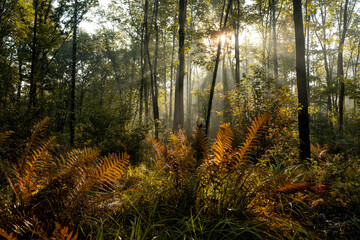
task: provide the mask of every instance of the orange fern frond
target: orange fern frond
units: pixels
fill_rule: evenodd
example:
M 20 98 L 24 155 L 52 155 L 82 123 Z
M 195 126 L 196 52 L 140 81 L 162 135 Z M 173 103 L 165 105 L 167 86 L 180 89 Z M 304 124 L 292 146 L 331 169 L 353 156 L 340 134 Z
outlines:
M 253 120 L 252 125 L 252 126 L 247 128 L 249 132 L 245 141 L 241 147 L 240 147 L 236 158 L 237 158 L 238 163 L 239 163 L 248 157 L 248 154 L 251 149 L 259 143 L 259 139 L 257 138 L 258 134 L 262 133 L 262 129 L 267 120 L 271 117 L 269 113 L 263 113 Z
M 103 157 L 98 163 L 95 169 L 93 178 L 96 178 L 98 183 L 108 185 L 106 186 L 111 187 L 115 181 L 117 181 L 126 171 L 128 167 L 130 156 L 125 153 L 124 153 L 116 155 L 116 154 L 109 155 L 108 157 Z
M 215 158 L 214 159 L 215 164 L 219 165 L 222 161 L 224 157 L 227 152 L 232 150 L 232 142 L 234 138 L 234 136 L 233 132 L 230 127 L 230 123 L 225 123 L 221 125 L 216 138 L 211 146 L 212 152 Z
M 41 141 L 44 135 L 44 132 L 48 125 L 50 121 L 50 119 L 49 117 L 45 117 L 44 119 L 35 125 L 34 129 L 30 138 L 27 143 L 27 145 L 21 157 L 20 164 L 21 165 L 25 164 L 26 159 L 27 159 L 29 154 L 33 149 L 38 147 L 42 143 Z M 22 168 L 22 167 L 23 166 L 19 167 Z
M 86 148 L 82 149 L 74 149 L 66 154 L 65 156 L 61 156 L 61 157 L 57 159 L 57 163 L 65 172 L 68 171 L 72 170 L 77 167 L 82 167 L 91 165 L 95 164 L 100 154 L 100 150 L 92 148 Z
M 155 149 L 159 156 L 165 160 L 168 159 L 169 155 L 168 157 L 167 149 L 159 142 L 155 139 L 148 136 L 147 137 L 152 143 L 155 148 Z
M 1 236 L 8 240 L 18 240 L 18 238 L 12 233 L 9 234 L 4 230 L 0 228 L 0 236 Z
M 55 223 L 55 229 L 52 235 L 51 239 L 58 240 L 76 240 L 78 236 L 78 233 L 73 233 L 73 231 L 70 231 L 69 233 L 69 229 L 68 227 L 60 226 L 62 225 L 56 222 Z

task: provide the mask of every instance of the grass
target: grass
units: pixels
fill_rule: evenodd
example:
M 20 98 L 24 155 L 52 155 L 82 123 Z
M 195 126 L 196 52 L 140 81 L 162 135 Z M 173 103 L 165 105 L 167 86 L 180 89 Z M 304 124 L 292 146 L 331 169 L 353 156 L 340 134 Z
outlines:
M 7 239 L 276 239 L 355 239 L 360 230 L 359 205 L 360 164 L 357 158 L 345 159 L 338 155 L 331 155 L 319 146 L 313 148 L 313 161 L 302 164 L 282 153 L 285 146 L 279 136 L 266 150 L 261 144 L 268 138 L 269 133 L 273 139 L 274 131 L 267 123 L 268 116 L 262 115 L 260 120 L 254 121 L 249 134 L 240 148 L 233 148 L 234 136 L 229 125 L 222 125 L 216 140 L 208 141 L 198 132 L 194 140 L 188 139 L 183 132 L 170 136 L 164 144 L 150 138 L 158 154 L 149 153 L 149 160 L 136 166 L 126 165 L 128 157 L 124 154 L 101 156 L 97 150 L 76 150 L 62 155 L 55 168 L 51 164 L 55 159 L 51 151 L 52 143 L 43 137 L 43 122 L 36 126 L 34 130 L 38 135 L 33 135 L 27 140 L 32 142 L 22 155 L 18 163 L 1 162 L 1 170 L 6 176 L 1 185 L 0 214 L 0 236 Z M 1 140 L 8 138 L 11 132 L 6 132 Z M 280 135 L 286 139 L 290 136 Z M 297 150 L 290 147 L 291 152 Z M 27 166 L 22 169 L 17 166 Z

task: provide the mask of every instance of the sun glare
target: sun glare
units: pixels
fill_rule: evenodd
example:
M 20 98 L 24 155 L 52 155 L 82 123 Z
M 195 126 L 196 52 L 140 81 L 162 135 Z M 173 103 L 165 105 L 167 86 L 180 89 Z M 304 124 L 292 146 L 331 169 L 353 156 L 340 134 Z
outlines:
M 221 36 L 220 34 L 220 40 L 222 43 L 223 45 L 225 43 L 226 39 L 226 35 L 222 34 Z

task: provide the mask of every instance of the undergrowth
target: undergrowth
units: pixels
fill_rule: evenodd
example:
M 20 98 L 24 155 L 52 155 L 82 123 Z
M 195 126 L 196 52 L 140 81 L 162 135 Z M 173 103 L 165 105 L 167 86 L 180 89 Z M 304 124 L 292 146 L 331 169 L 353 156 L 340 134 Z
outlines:
M 160 141 L 148 137 L 157 154 L 145 162 L 132 167 L 129 163 L 129 156 L 125 153 L 101 156 L 99 149 L 76 149 L 66 153 L 57 153 L 55 138 L 45 138 L 45 131 L 50 119 L 46 118 L 35 126 L 18 159 L 9 161 L 5 158 L 1 159 L 0 167 L 6 181 L 1 187 L 0 212 L 0 236 L 6 239 L 355 239 L 360 229 L 359 218 L 359 161 L 353 158 L 345 160 L 341 155 L 331 155 L 324 146 L 312 146 L 312 159 L 305 163 L 296 162 L 296 154 L 291 146 L 293 135 L 285 135 L 275 124 L 272 114 L 264 113 L 253 119 L 241 144 L 236 144 L 236 137 L 230 124 L 222 124 L 215 139 L 206 138 L 199 128 L 190 139 L 183 130 Z M 9 131 L 0 134 L 0 144 L 6 143 L 14 132 Z

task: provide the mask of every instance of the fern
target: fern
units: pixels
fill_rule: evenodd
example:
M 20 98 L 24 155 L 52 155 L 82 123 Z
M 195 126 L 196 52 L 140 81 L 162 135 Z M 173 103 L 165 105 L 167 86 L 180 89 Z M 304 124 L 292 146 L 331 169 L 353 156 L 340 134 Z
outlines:
M 216 138 L 211 146 L 212 152 L 214 159 L 215 164 L 219 165 L 224 159 L 224 158 L 229 151 L 232 151 L 232 142 L 234 138 L 234 135 L 230 127 L 230 123 L 226 123 L 221 125 L 218 133 Z
M 163 161 L 167 169 L 173 178 L 176 187 L 183 185 L 185 181 L 187 181 L 190 175 L 194 173 L 196 169 L 196 160 L 193 155 L 193 152 L 191 147 L 187 142 L 184 132 L 180 130 L 176 135 L 172 134 L 169 138 L 168 144 L 168 148 L 165 147 L 160 143 L 154 139 L 149 137 L 148 138 L 153 144 L 158 154 Z
M 21 157 L 20 162 L 20 169 L 23 169 L 23 165 L 26 164 L 26 160 L 27 160 L 30 155 L 31 157 L 31 152 L 37 148 L 38 146 L 42 145 L 42 139 L 44 136 L 44 132 L 48 125 L 50 121 L 50 119 L 49 117 L 45 117 L 45 118 L 34 126 L 34 129 L 30 138 L 27 143 L 27 145 Z
M 4 230 L 0 228 L 0 236 L 1 236 L 8 240 L 18 240 L 18 238 L 12 233 L 9 234 Z
M 240 148 L 236 157 L 237 161 L 237 164 L 239 164 L 243 161 L 245 161 L 249 159 L 249 152 L 254 148 L 260 143 L 260 138 L 256 138 L 263 132 L 264 123 L 265 124 L 268 119 L 269 121 L 270 115 L 269 113 L 263 113 L 254 120 L 253 119 L 252 126 L 247 128 L 249 132 L 245 141 Z
M 128 167 L 129 161 L 130 156 L 125 153 L 121 154 L 117 155 L 113 154 L 107 157 L 102 158 L 97 164 L 95 167 L 94 176 L 97 180 L 96 181 L 97 184 L 104 184 L 109 187 L 111 187 L 119 178 L 121 176 L 125 173 Z
M 7 137 L 8 139 L 10 135 L 14 133 L 13 131 L 4 131 L 6 132 L 0 133 L 0 144 L 3 144 L 7 139 Z
M 73 150 L 58 158 L 54 158 L 52 154 L 49 152 L 54 138 L 43 141 L 44 131 L 50 119 L 46 118 L 35 126 L 32 134 L 18 164 L 8 164 L 11 171 L 8 172 L 7 177 L 10 186 L 16 198 L 15 204 L 16 208 L 9 210 L 10 215 L 4 211 L 0 211 L 0 217 L 5 217 L 7 221 L 2 220 L 0 223 L 6 225 L 6 229 L 12 230 L 21 235 L 32 229 L 37 231 L 42 236 L 42 227 L 48 231 L 55 227 L 51 227 L 55 221 L 71 223 L 82 220 L 81 214 L 84 212 L 84 208 L 95 209 L 101 206 L 97 197 L 100 192 L 104 201 L 109 196 L 113 196 L 109 189 L 114 188 L 116 183 L 125 173 L 129 164 L 129 157 L 126 153 L 110 155 L 106 157 L 100 157 L 100 151 L 95 149 L 88 148 L 81 150 Z M 71 234 L 62 239 L 76 239 L 75 235 Z M 40 228 L 36 230 L 37 222 L 41 222 Z M 68 229 L 62 228 L 58 231 L 64 233 Z
M 74 235 L 73 231 L 70 231 L 68 227 L 61 226 L 61 224 L 56 222 L 55 225 L 55 229 L 52 235 L 51 239 L 58 240 L 76 240 L 78 236 L 78 233 L 75 233 Z

